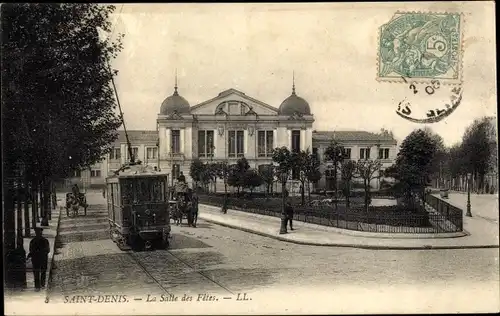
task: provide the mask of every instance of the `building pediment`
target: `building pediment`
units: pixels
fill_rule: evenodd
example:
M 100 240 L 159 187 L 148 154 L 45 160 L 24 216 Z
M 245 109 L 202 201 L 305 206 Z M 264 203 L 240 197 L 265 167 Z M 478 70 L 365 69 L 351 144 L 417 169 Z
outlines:
M 191 108 L 191 114 L 198 115 L 239 115 L 244 116 L 275 115 L 279 114 L 277 109 L 263 102 L 248 96 L 244 93 L 235 89 L 229 89 L 220 93 L 216 97 L 198 104 Z

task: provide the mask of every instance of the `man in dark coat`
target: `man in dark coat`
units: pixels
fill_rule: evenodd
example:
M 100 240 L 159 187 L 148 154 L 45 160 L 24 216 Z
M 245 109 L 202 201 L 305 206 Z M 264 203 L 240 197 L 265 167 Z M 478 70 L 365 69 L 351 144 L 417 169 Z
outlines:
M 38 292 L 42 286 L 43 289 L 45 287 L 47 266 L 48 264 L 48 255 L 50 252 L 50 247 L 49 242 L 46 238 L 42 236 L 43 229 L 38 226 L 35 230 L 36 236 L 31 240 L 29 248 L 29 253 L 27 257 L 32 259 L 35 287 Z
M 80 191 L 78 186 L 79 185 L 75 184 L 74 185 L 72 188 L 72 192 L 77 199 L 79 196 Z
M 184 176 L 182 171 L 181 171 L 179 176 L 178 179 L 179 182 L 184 182 L 185 184 L 186 180 L 185 176 Z
M 192 198 L 192 227 L 196 227 L 196 225 L 198 214 L 198 203 L 199 205 L 198 197 L 196 191 L 193 191 Z
M 290 227 L 290 229 L 293 230 L 293 221 L 292 223 L 293 218 L 293 214 L 294 212 L 290 202 L 287 202 L 285 208 L 285 213 L 287 217 L 287 224 L 289 221 Z

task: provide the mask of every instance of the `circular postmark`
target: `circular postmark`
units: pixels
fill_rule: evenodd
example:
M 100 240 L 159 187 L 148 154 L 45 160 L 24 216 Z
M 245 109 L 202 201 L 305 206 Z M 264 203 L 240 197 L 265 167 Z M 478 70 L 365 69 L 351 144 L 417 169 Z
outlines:
M 440 122 L 454 112 L 454 110 L 461 104 L 463 90 L 461 86 L 448 86 L 444 85 L 437 79 L 431 80 L 429 84 L 414 82 L 411 78 L 402 76 L 402 80 L 407 84 L 403 86 L 406 90 L 405 97 L 397 104 L 396 114 L 405 119 L 415 123 L 422 123 L 424 124 Z

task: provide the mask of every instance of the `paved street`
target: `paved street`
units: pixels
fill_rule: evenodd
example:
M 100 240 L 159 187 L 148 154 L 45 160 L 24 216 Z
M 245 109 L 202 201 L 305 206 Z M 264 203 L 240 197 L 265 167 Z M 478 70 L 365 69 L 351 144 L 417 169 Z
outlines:
M 471 212 L 473 216 L 479 217 L 489 221 L 494 222 L 498 224 L 499 220 L 499 207 L 498 194 L 491 195 L 489 194 L 471 194 Z M 449 197 L 446 201 L 464 210 L 464 216 L 466 211 L 467 201 L 467 194 L 461 193 L 450 192 Z
M 498 287 L 499 278 L 498 263 L 498 249 L 401 251 L 369 250 L 309 246 L 292 244 L 200 221 L 197 228 L 173 226 L 173 236 L 170 249 L 144 252 L 121 252 L 109 238 L 103 200 L 99 194 L 89 193 L 89 203 L 102 205 L 93 206 L 86 217 L 68 218 L 63 214 L 60 228 L 62 247 L 55 252 L 55 267 L 49 298 L 53 302 L 63 301 L 65 295 L 122 294 L 150 293 L 157 294 L 210 293 L 227 294 L 289 287 L 293 288 L 358 286 L 366 288 L 371 287 L 422 285 L 445 283 L 449 285 L 478 284 Z

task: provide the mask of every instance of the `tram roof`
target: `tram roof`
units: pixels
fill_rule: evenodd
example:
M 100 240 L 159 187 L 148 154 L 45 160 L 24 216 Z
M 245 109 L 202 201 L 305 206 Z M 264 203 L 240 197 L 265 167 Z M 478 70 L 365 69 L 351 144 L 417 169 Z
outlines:
M 153 166 L 138 164 L 135 165 L 125 165 L 121 167 L 118 171 L 118 173 L 107 177 L 107 180 L 126 178 L 133 178 L 154 177 L 164 177 L 170 174 L 165 172 L 154 170 Z

